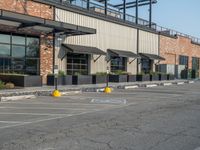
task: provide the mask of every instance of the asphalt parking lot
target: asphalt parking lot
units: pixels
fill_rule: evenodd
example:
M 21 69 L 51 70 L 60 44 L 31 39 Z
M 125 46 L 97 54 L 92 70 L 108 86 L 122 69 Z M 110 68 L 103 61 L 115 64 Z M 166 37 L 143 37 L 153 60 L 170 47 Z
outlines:
M 44 97 L 39 97 L 35 99 L 13 101 L 0 103 L 0 150 L 7 150 L 80 150 L 109 150 L 111 149 L 118 150 L 194 150 L 200 148 L 200 129 L 199 125 L 200 121 L 200 83 L 198 82 L 193 84 L 177 85 L 162 87 L 147 88 L 124 90 L 115 90 L 112 94 L 96 93 L 85 93 L 66 96 L 60 98 Z

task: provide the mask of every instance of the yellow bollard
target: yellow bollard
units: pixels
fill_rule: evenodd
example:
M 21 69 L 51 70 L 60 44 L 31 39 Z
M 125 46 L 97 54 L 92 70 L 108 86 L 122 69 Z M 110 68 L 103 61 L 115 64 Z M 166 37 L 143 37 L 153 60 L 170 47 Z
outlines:
M 108 93 L 107 94 L 112 92 L 112 91 L 110 87 L 106 87 L 104 90 L 104 93 Z
M 54 90 L 52 94 L 53 97 L 61 97 L 61 94 L 59 90 Z

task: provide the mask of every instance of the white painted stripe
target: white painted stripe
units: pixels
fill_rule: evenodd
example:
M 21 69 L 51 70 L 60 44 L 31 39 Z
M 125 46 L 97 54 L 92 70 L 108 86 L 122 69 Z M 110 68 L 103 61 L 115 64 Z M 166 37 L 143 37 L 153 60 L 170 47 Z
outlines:
M 62 93 L 60 94 L 64 96 L 74 94 L 79 94 L 83 92 L 79 91 L 70 91 L 68 92 L 60 92 Z
M 42 122 L 55 120 L 58 119 L 62 119 L 75 116 L 80 116 L 85 114 L 89 114 L 91 113 L 103 111 L 107 110 L 111 110 L 119 108 L 127 107 L 131 105 L 136 105 L 136 103 L 130 103 L 126 105 L 122 105 L 114 107 L 107 109 L 103 109 L 95 111 L 89 111 L 76 114 L 69 114 L 64 116 L 60 116 L 52 118 L 44 119 L 39 120 L 27 123 L 23 123 L 15 125 L 11 125 L 0 127 L 0 129 L 10 128 L 13 127 L 17 127 L 30 124 L 38 123 Z
M 163 86 L 171 86 L 173 84 L 171 83 L 162 83 Z
M 133 85 L 135 86 L 125 86 L 124 89 L 132 89 L 139 88 L 139 86 L 137 85 Z
M 88 108 L 57 108 L 43 107 L 19 107 L 21 106 L 17 107 L 1 107 L 0 105 L 0 109 L 15 109 L 19 110 L 17 109 L 21 110 L 25 109 L 34 110 L 84 110 L 82 111 L 87 110 L 88 110 Z M 89 109 L 98 110 L 100 109 L 96 109 L 90 108 Z
M 195 82 L 194 81 L 190 81 L 187 83 L 191 84 Z
M 25 123 L 29 123 L 31 122 L 26 122 L 14 121 L 0 121 L 0 123 L 13 124 Z
M 4 112 L 0 112 L 0 115 L 24 115 L 37 116 L 64 116 L 68 114 L 57 114 L 43 113 L 12 113 Z
M 146 85 L 144 86 L 148 88 L 153 87 L 157 87 L 159 85 L 155 84 L 148 84 L 150 85 Z
M 24 95 L 22 96 L 15 96 L 5 97 L 1 97 L 1 101 L 3 102 L 10 101 L 20 100 L 27 99 L 32 99 L 37 97 L 34 95 Z
M 186 84 L 183 82 L 178 82 L 175 84 L 180 85 Z

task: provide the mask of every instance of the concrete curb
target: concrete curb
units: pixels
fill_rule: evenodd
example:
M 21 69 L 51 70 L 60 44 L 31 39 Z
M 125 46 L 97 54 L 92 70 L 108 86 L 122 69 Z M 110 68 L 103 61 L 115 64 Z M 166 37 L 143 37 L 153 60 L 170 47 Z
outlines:
M 37 97 L 34 95 L 24 95 L 22 96 L 15 96 L 1 97 L 0 100 L 1 102 L 14 101 L 24 99 L 33 99 Z
M 65 92 L 61 92 L 61 96 L 65 96 L 75 94 L 79 94 L 83 92 L 81 91 L 69 91 Z
M 146 88 L 157 87 L 159 85 L 155 84 L 146 84 L 145 86 Z
M 162 86 L 169 86 L 173 85 L 173 83 L 161 83 Z
M 176 82 L 177 85 L 181 85 L 185 84 L 185 82 Z

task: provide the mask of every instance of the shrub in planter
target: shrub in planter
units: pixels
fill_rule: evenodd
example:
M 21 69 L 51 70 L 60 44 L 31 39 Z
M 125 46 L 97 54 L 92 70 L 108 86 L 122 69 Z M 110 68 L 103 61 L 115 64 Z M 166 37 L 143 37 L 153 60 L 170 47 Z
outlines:
M 150 81 L 158 81 L 159 80 L 159 76 L 157 72 L 150 72 Z
M 8 73 L 10 74 L 5 73 L 7 74 L 0 74 L 0 79 L 4 82 L 10 82 L 14 84 L 15 86 L 26 87 L 42 86 L 42 78 L 41 76 L 33 75 L 16 74 L 14 74 Z
M 138 81 L 150 81 L 150 75 L 149 74 L 139 73 L 141 74 L 137 74 L 136 79 Z
M 124 71 L 118 70 L 120 71 L 116 71 L 110 74 L 109 75 L 109 82 L 118 82 L 116 83 L 123 82 L 127 82 L 127 79 L 128 73 Z
M 172 74 L 167 74 L 167 80 L 174 80 L 175 78 L 176 77 Z
M 3 83 L 0 79 L 0 89 L 4 89 L 5 87 L 4 81 Z
M 59 71 L 57 81 L 58 85 L 72 85 L 72 75 L 64 75 L 66 74 L 62 71 Z M 51 86 L 55 85 L 55 75 L 53 74 L 51 74 L 47 76 L 47 85 L 51 85 Z
M 105 72 L 98 72 L 94 75 L 92 75 L 92 82 L 93 84 L 106 83 L 107 79 L 107 73 Z
M 87 84 L 92 84 L 92 75 L 73 75 L 72 78 L 72 84 L 76 85 Z

